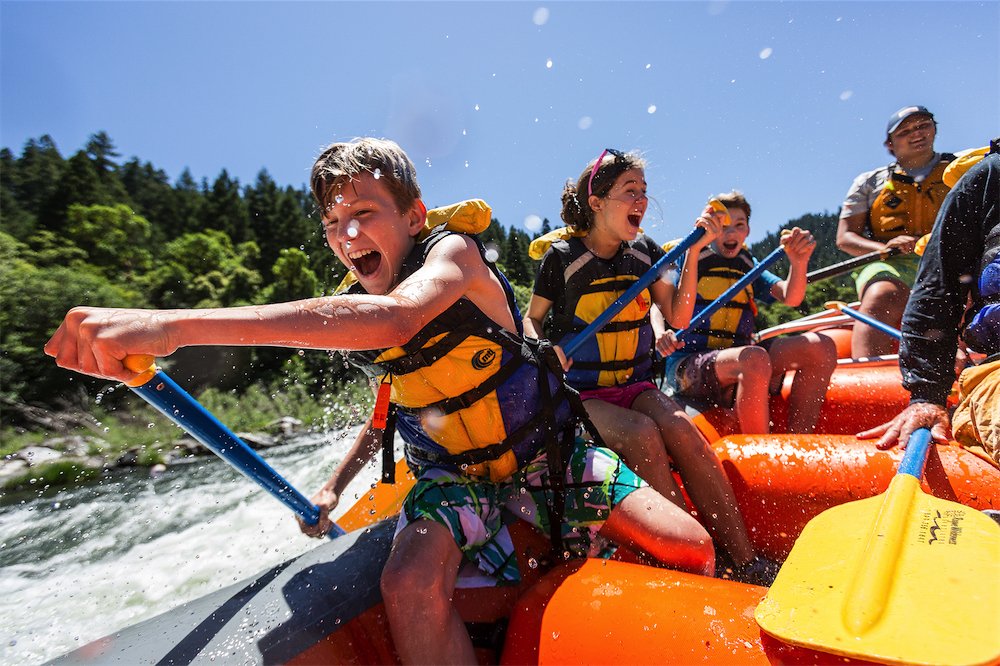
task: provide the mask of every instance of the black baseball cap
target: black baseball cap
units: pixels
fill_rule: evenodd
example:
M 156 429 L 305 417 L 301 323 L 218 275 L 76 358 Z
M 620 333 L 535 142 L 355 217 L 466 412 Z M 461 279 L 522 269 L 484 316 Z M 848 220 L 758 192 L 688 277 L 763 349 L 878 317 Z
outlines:
M 886 131 L 887 138 L 898 128 L 900 124 L 913 115 L 923 115 L 929 117 L 932 121 L 934 118 L 933 114 L 924 106 L 907 106 L 900 109 L 891 116 L 888 121 Z

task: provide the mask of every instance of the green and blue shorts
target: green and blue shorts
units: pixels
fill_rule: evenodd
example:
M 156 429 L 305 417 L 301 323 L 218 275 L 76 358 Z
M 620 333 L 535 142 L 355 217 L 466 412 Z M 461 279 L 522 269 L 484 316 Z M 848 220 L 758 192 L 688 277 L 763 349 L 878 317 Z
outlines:
M 404 502 L 396 533 L 412 522 L 423 519 L 435 521 L 448 529 L 467 560 L 498 584 L 513 584 L 520 581 L 514 547 L 505 524 L 512 516 L 526 521 L 549 535 L 549 470 L 544 452 L 506 481 L 497 483 L 438 468 L 424 468 Z M 565 502 L 561 529 L 564 548 L 573 556 L 609 556 L 614 548 L 597 535 L 613 508 L 632 492 L 646 485 L 614 452 L 577 439 L 567 467 L 564 492 Z

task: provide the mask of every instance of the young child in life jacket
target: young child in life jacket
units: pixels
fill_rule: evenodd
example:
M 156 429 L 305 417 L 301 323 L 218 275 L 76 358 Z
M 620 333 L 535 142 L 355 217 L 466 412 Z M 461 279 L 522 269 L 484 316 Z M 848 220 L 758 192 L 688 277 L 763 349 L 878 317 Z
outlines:
M 571 181 L 564 188 L 562 218 L 569 226 L 536 240 L 530 252 L 536 257 L 547 244 L 524 322 L 526 335 L 551 339 L 567 372 L 567 380 L 579 393 L 589 416 L 605 442 L 658 491 L 684 508 L 685 501 L 671 471 L 671 460 L 676 465 L 688 495 L 720 547 L 728 553 L 738 578 L 765 585 L 777 570 L 771 563 L 755 556 L 731 486 L 713 449 L 684 411 L 653 384 L 654 330 L 650 318 L 661 317 L 677 328 L 686 325 L 692 313 L 697 275 L 695 257 L 721 230 L 721 221 L 706 213 L 695 223 L 706 233 L 692 245 L 679 277 L 680 287 L 661 276 L 567 358 L 562 349 L 666 254 L 639 227 L 648 205 L 644 160 L 638 155 L 609 150 L 587 165 L 575 182 Z
M 789 399 L 788 430 L 792 433 L 810 433 L 814 430 L 837 359 L 835 343 L 829 338 L 812 332 L 776 338 L 754 345 L 756 300 L 767 302 L 779 301 L 793 307 L 801 303 L 805 293 L 808 260 L 815 248 L 815 241 L 809 232 L 795 227 L 781 239 L 790 265 L 788 276 L 785 280 L 767 271 L 708 319 L 684 336 L 682 347 L 668 356 L 664 376 L 679 397 L 706 401 L 726 407 L 734 406 L 743 434 L 770 433 L 769 395 L 780 391 L 786 373 L 794 372 Z M 757 264 L 744 245 L 749 232 L 750 206 L 741 192 L 734 191 L 715 197 L 726 206 L 731 222 L 698 257 L 698 283 L 695 316 Z
M 715 560 L 708 533 L 690 516 L 645 484 L 610 451 L 564 439 L 567 464 L 551 472 L 545 455 L 552 436 L 574 435 L 576 425 L 554 355 L 550 360 L 522 337 L 511 288 L 473 235 L 443 231 L 422 239 L 426 213 L 412 162 L 397 144 L 375 138 L 330 145 L 314 164 L 311 183 L 330 248 L 358 279 L 349 293 L 278 304 L 215 309 L 162 311 L 74 308 L 45 347 L 60 366 L 121 381 L 131 378 L 121 359 L 134 353 L 164 356 L 186 345 L 262 345 L 344 351 L 387 386 L 417 483 L 404 502 L 393 546 L 381 578 L 382 594 L 395 646 L 403 663 L 475 663 L 475 655 L 467 630 L 451 601 L 460 566 L 467 561 L 504 584 L 520 578 L 509 540 L 503 538 L 503 508 L 547 530 L 554 487 L 562 489 L 563 522 L 552 521 L 567 551 L 595 555 L 606 543 L 598 535 L 635 547 L 667 565 L 711 576 Z M 370 419 L 363 427 L 345 464 L 314 498 L 322 510 L 318 526 L 301 528 L 308 534 L 321 537 L 331 526 L 330 515 L 347 477 L 380 440 Z

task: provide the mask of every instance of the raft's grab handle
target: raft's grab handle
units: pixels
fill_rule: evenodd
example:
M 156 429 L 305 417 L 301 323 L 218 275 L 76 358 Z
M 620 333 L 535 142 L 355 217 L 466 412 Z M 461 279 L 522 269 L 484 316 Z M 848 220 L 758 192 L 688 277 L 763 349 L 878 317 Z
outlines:
M 155 365 L 155 358 L 147 355 L 131 355 L 124 360 L 124 366 L 138 374 L 128 385 L 134 392 L 218 456 L 256 483 L 296 513 L 306 524 L 315 525 L 319 520 L 319 508 L 308 500 L 233 432 Z M 328 536 L 333 539 L 346 532 L 335 523 Z

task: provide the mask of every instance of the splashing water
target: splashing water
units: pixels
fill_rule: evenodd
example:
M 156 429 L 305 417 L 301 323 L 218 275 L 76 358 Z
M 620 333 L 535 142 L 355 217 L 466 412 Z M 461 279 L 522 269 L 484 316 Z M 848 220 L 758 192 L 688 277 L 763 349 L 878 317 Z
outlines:
M 222 461 L 208 457 L 170 467 L 154 480 L 141 471 L 103 479 L 100 483 L 69 489 L 22 493 L 6 492 L 0 500 L 0 616 L 5 618 L 0 641 L 0 665 L 41 663 L 142 620 L 246 578 L 314 547 L 317 543 L 301 534 L 290 511 Z M 307 497 L 322 484 L 353 443 L 358 427 L 309 437 L 267 451 L 264 457 Z M 335 514 L 342 515 L 379 475 L 373 464 L 353 481 Z

